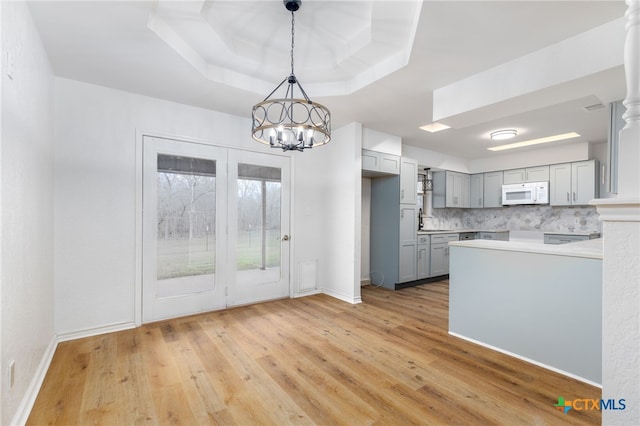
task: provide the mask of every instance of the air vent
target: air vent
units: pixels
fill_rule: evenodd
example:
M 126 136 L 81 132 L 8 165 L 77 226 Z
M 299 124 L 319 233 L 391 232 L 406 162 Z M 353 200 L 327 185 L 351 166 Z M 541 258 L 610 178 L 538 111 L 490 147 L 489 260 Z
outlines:
M 598 110 L 604 108 L 604 105 L 601 103 L 596 103 L 598 104 L 594 104 L 586 106 L 583 108 L 587 111 L 590 112 Z

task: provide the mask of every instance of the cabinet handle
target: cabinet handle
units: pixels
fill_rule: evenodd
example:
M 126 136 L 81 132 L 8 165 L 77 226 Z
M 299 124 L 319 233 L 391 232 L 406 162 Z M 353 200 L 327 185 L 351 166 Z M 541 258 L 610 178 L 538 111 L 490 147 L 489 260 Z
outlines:
M 573 192 L 573 201 L 576 201 L 576 194 L 577 193 Z
M 567 202 L 571 201 L 570 200 L 570 195 L 568 191 L 567 193 Z
M 479 205 L 482 205 L 482 198 L 479 198 Z
M 404 199 L 404 189 L 402 189 L 401 192 L 401 199 Z

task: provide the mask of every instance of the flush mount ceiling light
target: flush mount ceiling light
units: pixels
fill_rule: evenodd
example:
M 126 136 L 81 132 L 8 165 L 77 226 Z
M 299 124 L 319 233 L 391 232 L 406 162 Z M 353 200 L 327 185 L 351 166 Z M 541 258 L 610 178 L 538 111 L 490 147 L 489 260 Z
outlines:
M 523 147 L 533 145 L 546 143 L 564 140 L 574 138 L 582 136 L 574 131 L 569 133 L 561 134 L 552 136 L 525 141 L 504 145 L 492 147 L 488 148 L 488 150 L 495 151 L 499 151 L 503 150 Z
M 291 72 L 263 101 L 253 106 L 252 113 L 252 137 L 256 141 L 284 151 L 301 151 L 328 143 L 331 138 L 331 120 L 330 111 L 324 106 L 310 100 L 294 73 L 294 55 L 295 21 L 294 12 L 300 8 L 301 0 L 283 0 L 286 9 L 291 12 Z M 280 90 L 282 96 L 274 95 Z M 296 87 L 300 94 L 295 94 Z
M 505 130 L 500 130 L 490 133 L 490 138 L 493 140 L 503 140 L 510 139 L 516 136 L 518 132 L 514 129 L 503 129 Z
M 451 127 L 438 122 L 433 122 L 433 123 L 419 127 L 419 128 L 428 132 L 433 133 L 448 129 Z

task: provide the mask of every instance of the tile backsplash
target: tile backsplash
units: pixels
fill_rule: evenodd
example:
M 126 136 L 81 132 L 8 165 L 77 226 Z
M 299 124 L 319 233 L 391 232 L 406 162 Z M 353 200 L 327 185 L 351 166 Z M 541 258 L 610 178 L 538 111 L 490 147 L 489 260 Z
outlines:
M 601 227 L 596 208 L 591 206 L 569 207 L 529 206 L 510 206 L 512 207 L 477 209 L 432 209 L 432 216 L 424 219 L 424 229 L 501 229 L 531 231 L 564 232 L 601 232 Z

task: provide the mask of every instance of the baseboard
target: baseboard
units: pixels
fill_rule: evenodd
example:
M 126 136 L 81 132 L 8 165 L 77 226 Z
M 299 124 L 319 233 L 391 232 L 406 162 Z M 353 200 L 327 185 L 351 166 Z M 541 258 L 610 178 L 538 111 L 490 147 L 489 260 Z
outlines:
M 317 289 L 313 289 L 311 290 L 307 290 L 303 292 L 300 292 L 292 296 L 292 298 L 298 298 L 305 297 L 317 294 L 321 294 L 323 292 Z
M 117 323 L 109 325 L 85 329 L 73 332 L 59 333 L 57 337 L 58 342 L 62 342 L 88 337 L 135 328 L 136 326 L 133 321 L 127 321 L 125 322 Z
M 399 290 L 424 284 L 427 284 L 435 282 L 439 282 L 445 280 L 449 278 L 448 274 L 444 275 L 427 278 L 417 280 L 403 283 L 396 283 L 394 289 Z
M 597 383 L 590 380 L 565 371 L 534 360 L 505 350 L 485 343 L 450 331 L 447 333 L 450 335 L 487 348 L 513 357 L 538 366 L 552 371 L 599 388 L 602 388 L 602 384 Z
M 44 380 L 56 350 L 58 343 L 57 337 L 53 336 L 45 351 L 29 385 L 22 399 L 10 424 L 17 426 L 21 426 L 25 425 L 27 421 Z
M 322 293 L 326 294 L 330 296 L 346 302 L 352 304 L 357 304 L 362 303 L 362 300 L 360 296 L 353 298 L 355 297 L 350 297 L 333 291 L 328 289 L 322 289 Z

